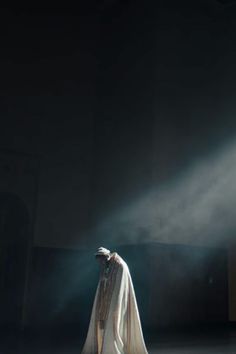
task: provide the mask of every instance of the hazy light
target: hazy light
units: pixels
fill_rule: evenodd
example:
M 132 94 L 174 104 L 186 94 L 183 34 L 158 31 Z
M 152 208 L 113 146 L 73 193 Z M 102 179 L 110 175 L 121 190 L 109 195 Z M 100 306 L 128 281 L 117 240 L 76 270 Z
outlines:
M 163 242 L 174 242 L 178 243 L 219 245 L 223 241 L 231 237 L 236 229 L 236 143 L 231 144 L 220 151 L 215 155 L 199 160 L 180 177 L 167 184 L 160 185 L 148 192 L 141 198 L 130 205 L 115 213 L 101 223 L 98 227 L 97 232 L 97 236 L 99 240 L 105 240 L 112 239 L 112 243 Z

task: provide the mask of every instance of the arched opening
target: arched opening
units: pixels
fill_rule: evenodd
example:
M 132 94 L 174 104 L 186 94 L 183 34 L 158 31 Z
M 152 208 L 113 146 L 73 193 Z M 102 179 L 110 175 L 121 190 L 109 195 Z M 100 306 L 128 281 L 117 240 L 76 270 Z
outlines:
M 20 197 L 15 194 L 5 193 L 0 193 L 0 309 L 1 313 L 0 320 L 0 325 L 6 328 L 16 329 L 20 328 L 22 321 L 24 302 L 24 297 L 26 276 L 27 258 L 29 246 L 30 224 L 30 216 L 26 204 Z

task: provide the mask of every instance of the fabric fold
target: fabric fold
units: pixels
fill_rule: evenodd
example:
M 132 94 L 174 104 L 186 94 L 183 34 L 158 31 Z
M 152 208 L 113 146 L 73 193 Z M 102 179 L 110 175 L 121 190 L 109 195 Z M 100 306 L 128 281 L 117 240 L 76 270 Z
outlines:
M 138 308 L 131 276 L 127 264 L 117 253 L 113 253 L 110 258 L 109 263 L 109 268 L 105 275 L 102 271 L 97 288 L 93 305 L 87 337 L 81 354 L 148 354 L 144 340 L 141 325 Z

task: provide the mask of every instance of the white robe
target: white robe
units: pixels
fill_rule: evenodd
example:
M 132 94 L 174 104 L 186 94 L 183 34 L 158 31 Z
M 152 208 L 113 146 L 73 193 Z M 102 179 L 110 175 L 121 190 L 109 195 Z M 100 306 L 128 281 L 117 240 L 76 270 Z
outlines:
M 112 268 L 112 272 L 109 276 L 108 292 L 102 293 L 102 277 L 100 277 L 95 297 L 87 337 L 81 354 L 147 354 L 147 350 L 144 342 L 137 304 L 131 277 L 127 264 L 124 261 L 117 253 L 113 253 L 111 258 Z M 100 316 L 105 317 L 104 328 L 100 329 Z M 104 308 L 104 297 L 106 302 Z

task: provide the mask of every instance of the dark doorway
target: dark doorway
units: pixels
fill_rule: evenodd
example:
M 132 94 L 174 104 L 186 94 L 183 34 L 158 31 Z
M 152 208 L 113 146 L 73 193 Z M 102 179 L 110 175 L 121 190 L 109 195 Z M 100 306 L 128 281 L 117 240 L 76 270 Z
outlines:
M 0 323 L 2 327 L 14 329 L 20 328 L 22 322 L 25 286 L 26 275 L 27 257 L 29 247 L 29 233 L 30 217 L 26 204 L 17 195 L 8 193 L 1 193 L 0 196 L 0 311 L 1 309 Z

